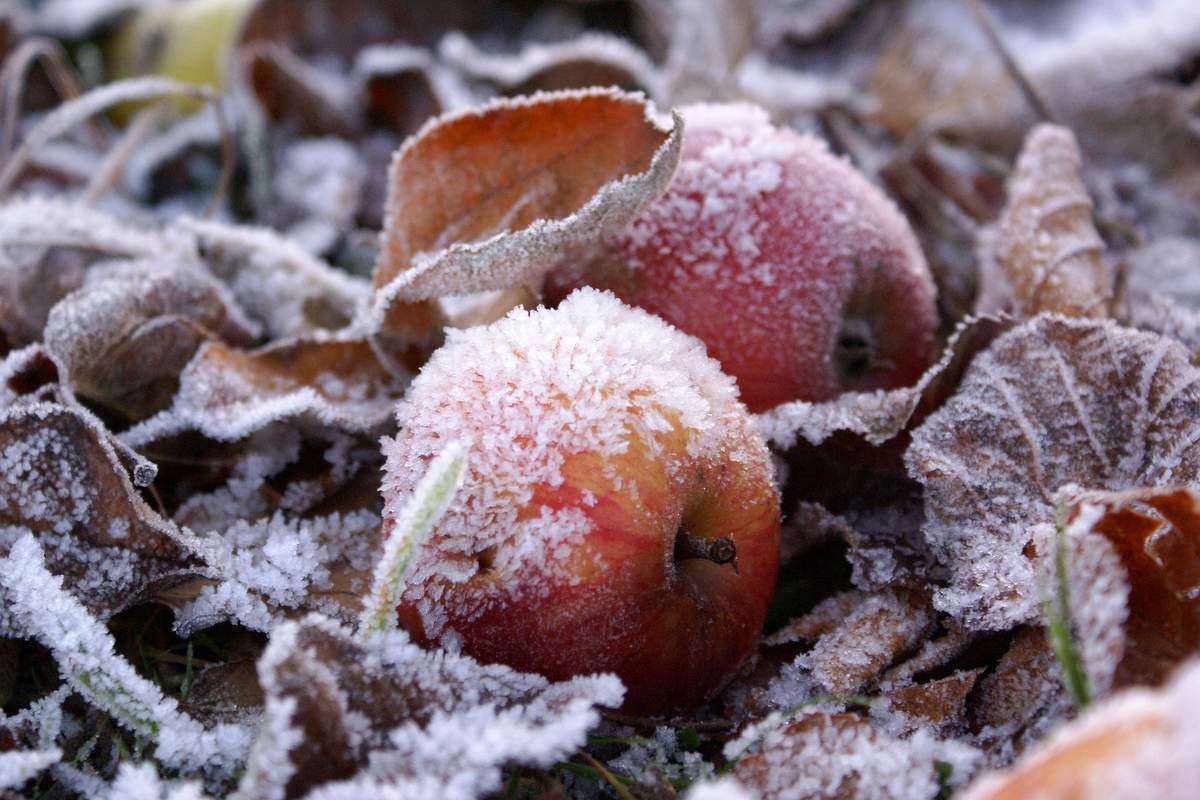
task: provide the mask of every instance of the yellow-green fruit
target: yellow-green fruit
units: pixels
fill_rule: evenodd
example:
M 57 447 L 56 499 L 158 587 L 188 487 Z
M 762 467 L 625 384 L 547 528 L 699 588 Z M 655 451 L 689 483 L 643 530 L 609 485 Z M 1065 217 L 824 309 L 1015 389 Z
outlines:
M 127 17 L 117 29 L 108 47 L 109 75 L 115 79 L 144 75 L 159 75 L 192 84 L 220 88 L 226 85 L 228 63 L 246 15 L 256 0 L 185 0 L 181 2 L 147 7 Z M 127 115 L 133 108 L 123 108 Z

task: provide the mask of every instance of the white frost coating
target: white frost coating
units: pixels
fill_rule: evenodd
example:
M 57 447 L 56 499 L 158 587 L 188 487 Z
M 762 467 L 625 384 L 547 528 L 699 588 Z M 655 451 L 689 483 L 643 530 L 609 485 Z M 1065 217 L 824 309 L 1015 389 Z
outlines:
M 906 458 L 909 473 L 924 485 L 926 519 L 922 532 L 939 560 L 950 568 L 950 584 L 935 593 L 935 606 L 975 628 L 1004 629 L 1039 617 L 1036 564 L 1024 551 L 1032 543 L 1039 552 L 1053 543 L 1054 492 L 1070 483 L 1090 489 L 1116 490 L 1195 483 L 1200 476 L 1200 428 L 1200 374 L 1186 349 L 1175 341 L 1104 322 L 1073 320 L 1050 315 L 1038 317 L 1002 336 L 974 360 L 955 395 L 916 430 Z
M 207 800 L 200 785 L 194 782 L 176 783 L 163 781 L 154 766 L 149 763 L 134 764 L 124 761 L 119 767 L 117 774 L 107 793 L 103 796 L 103 800 Z
M 417 552 L 422 547 L 437 523 L 445 513 L 462 483 L 467 467 L 466 443 L 452 440 L 430 464 L 427 472 L 418 482 L 411 495 L 400 505 L 400 495 L 392 495 L 383 512 L 393 523 L 390 534 L 375 570 L 371 592 L 365 599 L 364 607 L 359 623 L 360 637 L 393 628 L 398 624 L 395 611 L 407 575 Z
M 31 534 L 15 542 L 8 556 L 0 561 L 0 586 L 25 632 L 51 651 L 65 680 L 86 699 L 112 716 L 121 726 L 156 743 L 156 757 L 165 765 L 186 772 L 228 776 L 239 767 L 250 741 L 250 732 L 240 725 L 224 724 L 208 730 L 178 709 L 177 701 L 165 697 L 155 685 L 138 675 L 131 665 L 116 654 L 113 636 L 63 588 L 62 579 L 46 570 L 41 547 Z
M 1109 800 L 1191 800 L 1200 784 L 1200 760 L 1193 756 L 1200 751 L 1200 662 L 1194 659 L 1181 665 L 1168 685 L 1159 689 L 1133 689 L 1120 692 L 1107 701 L 1090 707 L 1083 716 L 1060 728 L 1007 772 L 985 775 L 958 797 L 962 800 L 987 800 L 1003 789 L 1011 778 L 1045 769 L 1047 777 L 1055 777 L 1056 788 L 1064 789 L 1069 776 L 1079 776 L 1070 784 L 1074 791 L 1054 796 L 1093 797 Z
M 519 231 L 502 231 L 480 242 L 456 242 L 437 252 L 416 254 L 408 268 L 401 271 L 372 297 L 370 314 L 364 319 L 368 330 L 378 330 L 390 306 L 397 301 L 417 301 L 447 295 L 520 287 L 538 283 L 571 246 L 594 241 L 605 233 L 616 231 L 632 221 L 643 208 L 666 189 L 679 161 L 683 138 L 683 118 L 676 112 L 672 113 L 673 126 L 643 172 L 629 174 L 606 184 L 582 206 L 562 219 L 538 219 Z M 596 96 L 610 96 L 623 102 L 639 102 L 641 97 L 609 89 L 592 89 L 560 93 L 538 93 L 522 98 L 504 99 L 438 118 L 427 123 L 393 158 L 402 159 L 412 144 L 435 128 L 465 116 L 481 116 L 497 109 L 512 109 L 568 97 L 580 99 Z M 645 107 L 648 122 L 658 126 L 652 104 Z M 387 213 L 384 236 L 388 235 L 394 214 Z
M 374 375 L 364 375 L 361 383 L 352 382 L 332 372 L 318 374 L 311 386 L 289 381 L 269 385 L 248 380 L 239 365 L 230 366 L 220 357 L 225 345 L 207 342 L 199 348 L 179 376 L 179 387 L 171 407 L 131 427 L 120 435 L 121 441 L 134 449 L 188 430 L 196 430 L 211 438 L 222 441 L 235 441 L 256 433 L 277 422 L 293 422 L 353 433 L 372 433 L 381 430 L 391 413 L 393 404 L 390 391 L 376 391 L 379 387 L 371 381 Z M 286 349 L 303 342 L 317 344 L 335 341 L 341 335 L 315 331 L 300 340 L 282 340 L 266 347 Z
M 431 458 L 452 440 L 471 441 L 469 467 L 462 487 L 409 576 L 402 597 L 419 608 L 427 635 L 452 641 L 440 597 L 448 583 L 456 585 L 458 610 L 469 616 L 514 592 L 543 593 L 558 581 L 571 582 L 573 571 L 564 565 L 591 528 L 590 518 L 579 507 L 529 507 L 536 488 L 562 485 L 562 465 L 571 454 L 591 453 L 605 461 L 625 453 L 634 442 L 647 448 L 649 459 L 661 459 L 669 475 L 694 464 L 752 460 L 770 469 L 765 449 L 748 430 L 748 420 L 732 382 L 705 353 L 702 345 L 651 314 L 625 306 L 611 295 L 585 288 L 572 294 L 556 310 L 517 310 L 493 325 L 449 332 L 448 343 L 434 354 L 396 410 L 401 432 L 382 446 L 387 459 L 381 491 L 394 513 L 411 494 Z M 494 580 L 466 584 L 478 572 L 477 556 L 487 550 L 497 576 L 527 573 L 521 580 Z M 673 431 L 683 432 L 686 455 L 664 449 L 663 437 Z M 604 479 L 619 487 L 621 477 L 602 468 Z
M 63 756 L 61 750 L 54 748 L 45 750 L 0 752 L 0 790 L 11 789 L 18 789 L 26 782 L 57 761 Z
M 772 800 L 801 800 L 812 797 L 834 797 L 849 791 L 862 800 L 933 800 L 940 792 L 935 765 L 940 761 L 951 763 L 960 781 L 974 770 L 979 754 L 974 749 L 955 741 L 939 741 L 922 728 L 906 739 L 897 739 L 861 720 L 818 711 L 801 714 L 788 726 L 777 727 L 764 736 L 759 747 L 741 757 L 733 773 L 737 779 L 754 787 L 760 797 Z
M 268 338 L 276 339 L 349 323 L 366 299 L 369 288 L 366 281 L 330 266 L 301 247 L 268 229 L 185 218 L 176 223 L 176 228 L 193 236 L 206 254 L 207 262 L 215 275 L 226 283 L 241 306 L 254 318 L 264 325 Z M 313 308 L 323 310 L 320 318 L 314 318 Z
M 314 727 L 321 727 L 323 739 L 348 750 L 328 753 L 331 758 L 350 759 L 362 766 L 353 779 L 318 784 L 306 797 L 324 799 L 362 797 L 469 800 L 500 788 L 502 767 L 508 763 L 547 767 L 579 748 L 599 718 L 594 705 L 619 706 L 625 690 L 612 675 L 580 677 L 556 684 L 497 665 L 482 665 L 466 657 L 416 647 L 402 631 L 381 632 L 361 642 L 348 630 L 314 614 L 301 621 L 278 625 L 259 663 L 259 675 L 266 697 L 264 722 L 236 798 L 281 799 L 296 770 L 294 750 L 305 747 Z M 380 718 L 411 720 L 396 728 L 381 727 Z
M 724 776 L 717 779 L 703 781 L 692 786 L 684 796 L 685 800 L 756 800 L 756 795 L 730 776 Z
M 163 231 L 131 224 L 99 210 L 59 199 L 39 197 L 14 198 L 0 206 L 0 247 L 78 247 L 113 256 L 143 259 L 173 259 L 194 261 L 197 257 L 192 238 L 170 229 Z
M 476 79 L 492 82 L 506 88 L 515 88 L 537 76 L 560 66 L 579 63 L 590 63 L 609 70 L 616 69 L 623 71 L 654 98 L 661 96 L 661 88 L 657 70 L 642 50 L 619 37 L 596 33 L 586 33 L 568 41 L 548 43 L 533 42 L 515 54 L 496 54 L 482 49 L 460 32 L 455 31 L 446 35 L 439 44 L 438 53 L 444 61 Z

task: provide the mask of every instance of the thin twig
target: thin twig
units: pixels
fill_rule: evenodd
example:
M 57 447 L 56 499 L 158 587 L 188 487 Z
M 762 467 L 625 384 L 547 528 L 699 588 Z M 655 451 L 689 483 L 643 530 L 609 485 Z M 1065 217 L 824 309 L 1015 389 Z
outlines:
M 104 158 L 99 168 L 85 189 L 80 201 L 83 205 L 91 205 L 110 190 L 116 183 L 129 160 L 161 117 L 163 109 L 159 103 L 140 111 L 128 127 L 122 137 Z
M 40 61 L 51 83 L 62 99 L 67 100 L 80 96 L 82 88 L 70 63 L 69 57 L 61 45 L 53 39 L 38 37 L 26 41 L 8 55 L 0 69 L 0 95 L 5 99 L 0 126 L 0 164 L 4 163 L 11 151 L 29 70 L 35 61 Z M 103 147 L 106 138 L 102 127 L 93 122 L 92 129 L 97 148 Z
M 620 800 L 638 800 L 619 779 L 599 761 L 586 752 L 580 752 L 580 756 L 608 783 Z
M 1055 116 L 1050 110 L 1048 105 L 1018 63 L 1002 39 L 988 10 L 981 0 L 965 0 L 967 6 L 990 44 L 1002 61 L 1006 69 L 1021 91 L 1027 101 L 1042 121 L 1056 122 Z

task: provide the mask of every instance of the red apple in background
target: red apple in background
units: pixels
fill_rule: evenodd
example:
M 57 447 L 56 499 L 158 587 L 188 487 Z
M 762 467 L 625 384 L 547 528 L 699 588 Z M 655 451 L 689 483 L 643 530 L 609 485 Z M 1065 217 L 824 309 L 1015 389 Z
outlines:
M 659 713 L 696 706 L 723 687 L 752 648 L 764 619 L 778 567 L 779 508 L 768 451 L 737 398 L 736 387 L 698 343 L 650 314 L 627 307 L 611 295 L 586 288 L 565 299 L 556 310 L 517 311 L 493 325 L 454 332 L 425 366 L 398 408 L 399 434 L 386 445 L 384 535 L 433 456 L 453 439 L 470 442 L 468 473 L 454 503 L 418 553 L 401 597 L 400 620 L 418 642 L 462 650 L 483 662 L 497 662 L 554 679 L 596 672 L 615 672 L 628 687 L 624 708 L 631 713 Z
M 552 304 L 582 284 L 609 289 L 624 301 L 657 314 L 705 343 L 709 352 L 739 384 L 742 400 L 755 412 L 792 400 L 827 400 L 845 391 L 896 387 L 914 382 L 930 362 L 937 323 L 934 284 L 911 228 L 891 201 L 845 160 L 831 154 L 821 139 L 772 126 L 763 110 L 746 104 L 685 107 L 685 139 L 680 165 L 666 193 L 592 257 L 561 265 L 546 279 L 546 300 Z

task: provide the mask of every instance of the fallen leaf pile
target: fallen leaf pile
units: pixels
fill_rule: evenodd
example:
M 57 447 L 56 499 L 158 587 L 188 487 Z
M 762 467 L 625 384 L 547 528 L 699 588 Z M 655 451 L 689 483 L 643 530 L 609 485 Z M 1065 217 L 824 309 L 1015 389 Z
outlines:
M 1016 3 L 939 0 L 647 0 L 395 3 L 339 0 L 45 0 L 0 6 L 0 797 L 284 800 L 288 798 L 857 798 L 1188 797 L 1200 781 L 1200 85 L 1200 10 L 1189 0 Z M 539 301 L 548 270 L 586 255 L 636 218 L 671 182 L 686 134 L 681 104 L 736 100 L 761 104 L 777 124 L 817 133 L 895 198 L 915 229 L 939 285 L 941 355 L 912 387 L 780 405 L 754 418 L 776 459 L 784 512 L 782 567 L 765 632 L 739 674 L 712 702 L 672 719 L 617 714 L 625 689 L 611 674 L 555 681 L 417 645 L 374 607 L 406 554 L 381 541 L 381 437 L 394 433 L 396 402 L 450 329 L 484 324 Z M 452 491 L 463 462 L 450 450 L 420 485 L 407 519 L 416 533 Z

